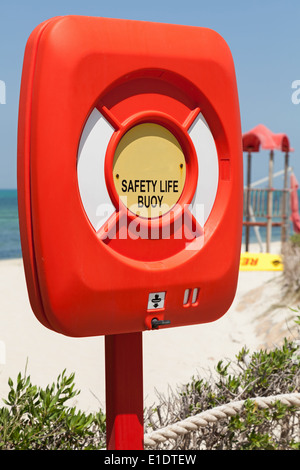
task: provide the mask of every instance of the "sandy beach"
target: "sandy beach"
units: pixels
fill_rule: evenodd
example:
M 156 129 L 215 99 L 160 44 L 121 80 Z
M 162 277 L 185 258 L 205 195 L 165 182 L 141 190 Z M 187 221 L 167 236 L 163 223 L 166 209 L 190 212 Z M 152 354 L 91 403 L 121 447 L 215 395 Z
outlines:
M 221 359 L 235 359 L 235 355 L 245 346 L 252 352 L 260 348 L 270 348 L 276 345 L 281 345 L 283 338 L 293 335 L 295 313 L 288 307 L 295 307 L 282 299 L 282 272 L 268 271 L 244 271 L 239 273 L 239 280 L 235 299 L 229 311 L 220 319 L 214 323 L 155 331 L 146 331 L 143 335 L 144 381 L 144 398 L 145 406 L 149 406 L 158 401 L 156 391 L 165 394 L 190 380 L 192 376 L 197 374 L 207 377 Z M 27 372 L 34 384 L 44 386 L 55 381 L 59 373 L 66 369 L 68 373 L 75 372 L 75 387 L 81 392 L 74 402 L 77 407 L 87 412 L 95 411 L 100 408 L 105 409 L 105 372 L 104 337 L 98 337 L 77 339 L 65 337 L 50 331 L 41 325 L 32 313 L 27 294 L 22 259 L 0 260 L 0 399 L 7 397 L 9 376 L 15 381 L 18 373 L 23 373 L 27 363 Z M 271 252 L 280 253 L 280 243 L 273 243 Z M 252 246 L 250 251 L 257 252 L 257 246 Z

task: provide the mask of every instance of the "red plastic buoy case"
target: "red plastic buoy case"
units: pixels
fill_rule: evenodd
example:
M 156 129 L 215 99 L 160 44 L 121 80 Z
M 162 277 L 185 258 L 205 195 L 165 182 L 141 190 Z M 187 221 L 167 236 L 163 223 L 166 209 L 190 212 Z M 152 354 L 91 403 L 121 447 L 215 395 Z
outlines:
M 25 52 L 20 97 L 18 141 L 18 189 L 21 242 L 27 285 L 32 309 L 42 324 L 59 333 L 76 337 L 117 334 L 203 323 L 216 320 L 228 310 L 235 296 L 239 266 L 242 226 L 243 187 L 242 168 L 242 145 L 237 87 L 233 60 L 227 44 L 216 32 L 205 28 L 91 17 L 67 16 L 50 19 L 38 26 L 29 37 Z

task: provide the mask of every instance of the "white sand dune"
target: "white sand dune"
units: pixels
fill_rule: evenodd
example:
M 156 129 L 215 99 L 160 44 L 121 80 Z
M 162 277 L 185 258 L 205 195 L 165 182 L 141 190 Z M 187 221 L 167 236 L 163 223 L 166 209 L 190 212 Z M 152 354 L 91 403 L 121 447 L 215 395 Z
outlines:
M 244 345 L 252 351 L 282 343 L 283 338 L 294 333 L 290 330 L 294 325 L 295 314 L 288 308 L 294 305 L 282 305 L 281 272 L 246 272 L 240 272 L 236 298 L 227 314 L 214 323 L 155 331 L 143 332 L 144 384 L 144 405 L 149 406 L 157 400 L 156 390 L 162 393 L 188 382 L 194 374 L 206 375 L 222 359 L 233 359 Z M 27 361 L 27 373 L 35 384 L 44 386 L 55 381 L 59 373 L 66 368 L 68 373 L 75 372 L 76 388 L 81 391 L 75 402 L 79 409 L 89 412 L 100 408 L 105 409 L 105 372 L 104 337 L 76 339 L 62 336 L 43 327 L 36 319 L 30 308 L 25 281 L 22 259 L 0 260 L 0 399 L 5 398 L 9 389 L 7 381 L 10 376 L 14 381 L 20 371 L 24 373 Z M 271 250 L 276 253 L 281 247 L 274 243 Z M 252 252 L 258 247 L 251 247 Z

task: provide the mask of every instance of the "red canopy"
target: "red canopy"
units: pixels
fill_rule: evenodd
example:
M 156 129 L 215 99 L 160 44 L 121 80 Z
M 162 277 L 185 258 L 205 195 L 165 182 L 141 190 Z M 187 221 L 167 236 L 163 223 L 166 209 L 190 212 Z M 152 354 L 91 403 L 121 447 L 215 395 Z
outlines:
M 260 148 L 270 150 L 280 150 L 284 152 L 289 152 L 294 150 L 290 148 L 289 139 L 286 135 L 281 133 L 277 134 L 274 133 L 262 124 L 260 124 L 242 136 L 243 142 L 243 151 L 252 152 L 259 152 Z

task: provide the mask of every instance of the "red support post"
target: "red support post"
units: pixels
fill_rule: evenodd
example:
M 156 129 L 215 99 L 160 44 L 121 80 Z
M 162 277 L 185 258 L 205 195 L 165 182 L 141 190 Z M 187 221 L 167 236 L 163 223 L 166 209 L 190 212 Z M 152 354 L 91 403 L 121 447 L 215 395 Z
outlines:
M 107 450 L 144 450 L 143 438 L 144 436 L 143 421 L 143 365 L 142 342 L 142 332 L 134 333 L 105 336 L 106 403 L 106 416 Z

